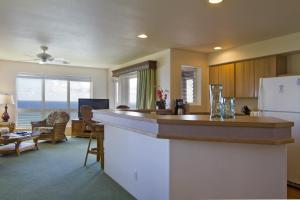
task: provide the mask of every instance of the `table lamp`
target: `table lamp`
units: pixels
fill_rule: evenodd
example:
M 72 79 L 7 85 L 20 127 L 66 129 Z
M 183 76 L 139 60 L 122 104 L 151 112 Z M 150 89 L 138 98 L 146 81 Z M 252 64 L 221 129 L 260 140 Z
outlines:
M 5 105 L 5 110 L 3 114 L 2 113 L 2 118 L 3 122 L 9 122 L 7 121 L 11 118 L 10 117 L 7 111 L 8 107 L 6 106 L 9 104 L 14 104 L 13 96 L 8 94 L 0 94 L 0 105 Z

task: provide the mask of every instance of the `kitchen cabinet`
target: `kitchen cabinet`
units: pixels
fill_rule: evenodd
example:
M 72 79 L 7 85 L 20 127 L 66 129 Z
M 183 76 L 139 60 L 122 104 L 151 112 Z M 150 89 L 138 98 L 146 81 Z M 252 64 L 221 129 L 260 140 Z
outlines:
M 229 64 L 221 65 L 219 67 L 219 83 L 223 85 L 223 96 L 226 97 L 234 97 L 235 95 L 235 87 L 234 65 L 233 63 Z
M 260 78 L 273 77 L 282 75 L 287 74 L 287 63 L 286 56 L 281 55 L 277 55 L 273 56 L 270 56 L 259 58 L 219 65 L 211 66 L 209 68 L 209 84 L 223 84 L 223 96 L 228 97 L 233 96 L 237 98 L 257 98 L 259 89 L 259 82 Z
M 212 66 L 214 67 L 210 67 L 209 70 L 209 83 L 212 84 L 219 84 L 219 67 L 217 66 Z
M 255 80 L 254 75 L 254 61 L 252 60 L 249 60 L 245 61 L 237 62 L 235 65 L 235 84 L 236 82 L 235 89 L 236 93 L 235 94 L 236 98 L 253 98 L 254 96 L 254 90 L 255 92 L 254 85 Z
M 210 84 L 222 84 L 223 86 L 223 96 L 226 97 L 233 97 L 234 95 L 234 65 L 232 62 L 231 64 L 227 64 L 214 66 L 209 68 L 209 79 Z
M 255 92 L 254 97 L 258 97 L 259 87 L 259 82 L 260 78 L 273 77 L 279 76 L 287 73 L 286 61 L 286 57 L 284 56 L 268 56 L 270 57 L 265 57 L 256 59 L 254 60 L 254 64 L 255 84 Z

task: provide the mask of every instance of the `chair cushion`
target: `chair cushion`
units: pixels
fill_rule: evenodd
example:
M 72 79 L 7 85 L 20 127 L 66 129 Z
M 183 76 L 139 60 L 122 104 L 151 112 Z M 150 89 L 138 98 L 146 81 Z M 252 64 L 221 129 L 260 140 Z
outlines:
M 68 113 L 61 111 L 54 111 L 50 113 L 47 118 L 46 121 L 47 126 L 54 126 L 55 123 L 66 123 L 68 122 L 70 118 Z
M 35 127 L 33 131 L 35 132 L 39 132 L 41 134 L 46 133 L 49 134 L 47 133 L 52 133 L 53 129 L 53 127 Z

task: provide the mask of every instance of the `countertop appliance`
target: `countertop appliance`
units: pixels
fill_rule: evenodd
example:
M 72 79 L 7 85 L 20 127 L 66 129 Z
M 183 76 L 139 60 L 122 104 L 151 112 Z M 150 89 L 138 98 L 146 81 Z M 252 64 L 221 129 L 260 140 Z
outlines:
M 178 115 L 183 115 L 184 113 L 184 100 L 182 99 L 176 99 L 175 102 L 175 114 Z
M 292 136 L 295 140 L 295 143 L 289 144 L 287 148 L 288 156 L 288 164 L 287 168 L 288 172 L 288 183 L 296 187 L 300 188 L 300 76 L 286 76 L 284 77 L 264 78 L 260 79 L 260 84 L 258 100 L 258 107 L 261 112 L 261 116 L 269 116 L 284 119 L 289 121 L 293 121 L 295 126 L 292 129 Z

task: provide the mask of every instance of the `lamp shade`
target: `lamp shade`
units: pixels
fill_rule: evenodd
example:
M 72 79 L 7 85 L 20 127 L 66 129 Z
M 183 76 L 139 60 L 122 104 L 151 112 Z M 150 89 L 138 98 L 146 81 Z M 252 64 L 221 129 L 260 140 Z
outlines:
M 0 105 L 13 104 L 14 104 L 14 100 L 12 95 L 6 94 L 0 94 Z

